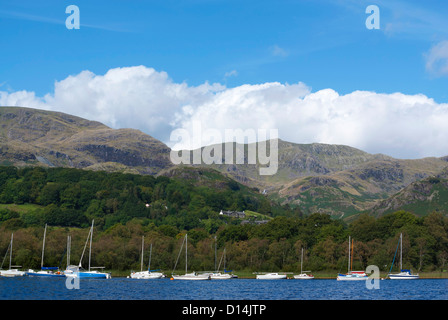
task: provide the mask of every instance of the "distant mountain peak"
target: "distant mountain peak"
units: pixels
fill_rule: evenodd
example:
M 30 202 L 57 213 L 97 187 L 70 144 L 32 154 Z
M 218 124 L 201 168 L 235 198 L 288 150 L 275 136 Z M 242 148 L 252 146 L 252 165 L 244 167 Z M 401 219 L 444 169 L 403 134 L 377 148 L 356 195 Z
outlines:
M 159 171 L 172 165 L 169 159 L 170 150 L 166 145 L 154 138 L 135 129 L 113 129 L 97 121 L 92 121 L 60 112 L 18 107 L 0 107 L 0 155 L 3 162 L 18 165 L 34 165 L 57 166 L 83 168 L 96 167 L 101 163 L 109 163 L 107 167 L 113 170 L 112 162 L 117 164 L 117 170 L 123 170 L 123 165 L 134 168 L 138 172 L 148 174 L 155 174 Z

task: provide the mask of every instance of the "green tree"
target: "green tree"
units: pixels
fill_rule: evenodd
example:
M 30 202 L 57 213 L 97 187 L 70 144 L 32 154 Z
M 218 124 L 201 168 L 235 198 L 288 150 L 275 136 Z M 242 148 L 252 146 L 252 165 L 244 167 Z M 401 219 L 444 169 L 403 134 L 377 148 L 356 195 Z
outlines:
M 367 242 L 377 238 L 379 236 L 376 224 L 376 219 L 373 217 L 366 214 L 362 214 L 356 220 L 351 223 L 349 227 L 349 231 L 353 238 L 363 242 Z
M 51 204 L 55 204 L 59 205 L 60 201 L 60 193 L 63 188 L 61 184 L 55 183 L 48 183 L 40 190 L 40 195 L 37 201 L 40 204 L 45 206 Z

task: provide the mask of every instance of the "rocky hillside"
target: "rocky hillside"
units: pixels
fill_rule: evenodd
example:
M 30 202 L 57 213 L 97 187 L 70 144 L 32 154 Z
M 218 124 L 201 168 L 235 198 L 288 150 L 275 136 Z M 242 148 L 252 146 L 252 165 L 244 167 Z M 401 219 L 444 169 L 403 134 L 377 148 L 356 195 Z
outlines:
M 395 159 L 386 155 L 378 154 L 370 154 L 352 147 L 341 145 L 330 145 L 317 143 L 309 144 L 297 144 L 278 140 L 278 170 L 276 174 L 271 176 L 259 176 L 260 165 L 247 165 L 248 150 L 246 145 L 244 156 L 244 164 L 213 165 L 211 166 L 244 184 L 252 186 L 267 191 L 268 196 L 284 204 L 288 203 L 299 206 L 305 213 L 321 212 L 344 218 L 370 209 L 380 201 L 387 199 L 411 184 L 431 176 L 437 175 L 448 166 L 447 157 L 410 160 Z M 224 155 L 224 148 L 231 146 L 228 144 L 221 150 Z
M 413 183 L 420 180 L 437 174 L 446 167 L 446 162 L 436 158 L 426 158 L 428 159 L 408 160 L 389 159 L 379 160 L 371 160 L 353 168 L 321 176 L 299 178 L 276 189 L 273 194 L 282 202 L 298 204 L 305 212 L 324 212 L 342 217 L 346 217 L 364 211 L 369 210 L 380 201 L 391 197 Z
M 127 171 L 148 174 L 154 174 L 172 165 L 169 156 L 170 149 L 159 141 L 135 129 L 112 129 L 98 122 L 86 120 L 81 118 L 58 112 L 53 112 L 33 109 L 13 107 L 0 107 L 0 160 L 2 164 L 58 166 L 67 167 L 84 168 L 113 171 Z
M 448 214 L 448 169 L 446 168 L 437 175 L 413 182 L 395 194 L 388 198 L 381 201 L 377 201 L 370 209 L 371 215 L 379 216 L 399 210 L 405 210 L 413 212 L 418 215 L 423 216 L 435 211 L 439 211 Z
M 318 143 L 306 144 L 298 144 L 288 142 L 278 139 L 278 168 L 275 175 L 259 175 L 259 169 L 267 165 L 248 164 L 248 149 L 251 147 L 258 151 L 258 144 L 253 144 L 244 146 L 226 143 L 221 146 L 213 146 L 213 148 L 221 148 L 222 155 L 225 155 L 226 148 L 233 148 L 234 159 L 232 164 L 212 164 L 211 167 L 229 175 L 240 182 L 249 185 L 262 189 L 272 189 L 283 185 L 299 178 L 315 176 L 329 175 L 338 172 L 351 169 L 373 160 L 393 159 L 387 156 L 379 154 L 375 155 L 370 154 L 355 148 L 343 145 L 331 145 Z M 241 164 L 237 164 L 236 157 L 236 149 L 241 147 L 244 151 L 244 157 L 239 160 Z M 267 143 L 268 153 L 269 158 L 269 143 Z M 221 163 L 224 163 L 224 156 Z

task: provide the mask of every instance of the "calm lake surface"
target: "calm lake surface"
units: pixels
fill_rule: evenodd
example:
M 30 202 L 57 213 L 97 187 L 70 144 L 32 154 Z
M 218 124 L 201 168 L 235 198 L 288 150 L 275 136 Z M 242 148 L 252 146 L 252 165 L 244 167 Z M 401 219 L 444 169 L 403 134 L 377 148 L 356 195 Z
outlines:
M 305 281 L 295 280 L 269 280 L 241 279 L 198 281 L 179 281 L 166 279 L 148 280 L 141 280 L 124 278 L 100 279 L 81 279 L 79 283 L 79 289 L 67 289 L 65 278 L 50 278 L 28 277 L 4 278 L 0 276 L 0 300 L 448 300 L 448 279 L 390 280 L 379 280 L 379 289 L 366 289 L 366 281 L 309 280 Z

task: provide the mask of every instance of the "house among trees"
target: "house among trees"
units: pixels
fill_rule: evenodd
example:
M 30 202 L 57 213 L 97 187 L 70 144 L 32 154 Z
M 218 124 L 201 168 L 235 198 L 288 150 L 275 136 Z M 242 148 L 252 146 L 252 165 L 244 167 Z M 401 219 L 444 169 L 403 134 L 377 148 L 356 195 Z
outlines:
M 245 216 L 246 216 L 244 211 L 240 212 L 236 211 L 225 211 L 221 210 L 219 214 L 222 215 L 223 215 L 236 218 L 245 218 Z

